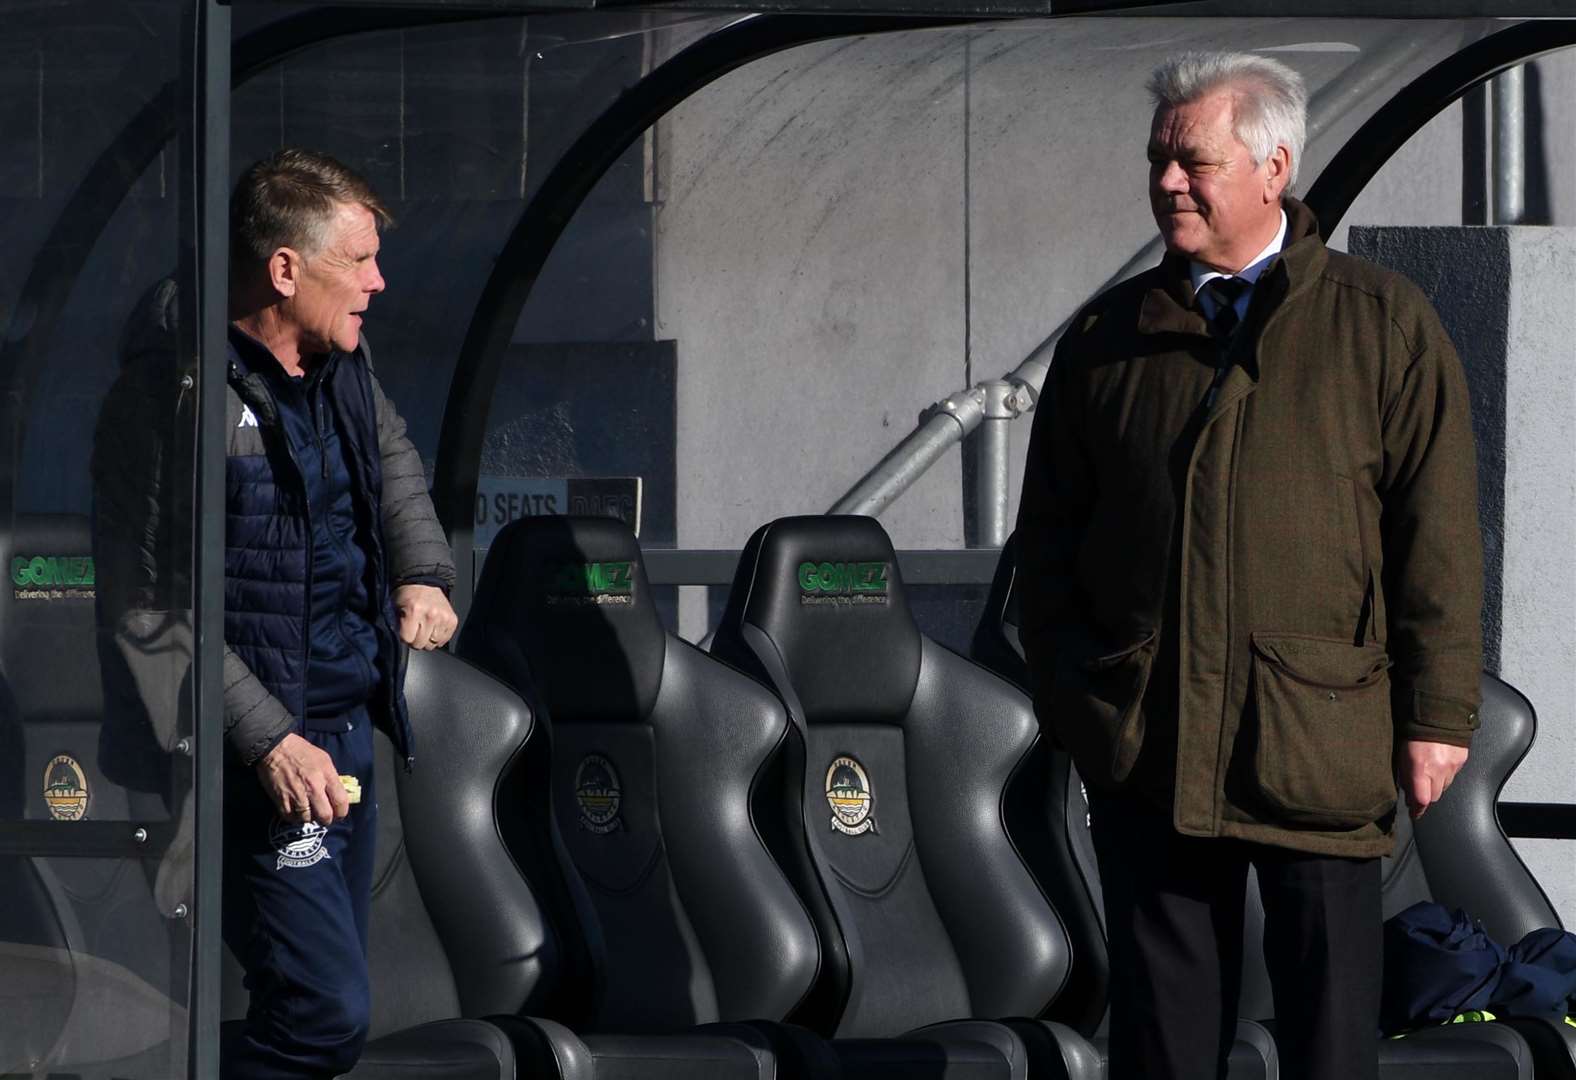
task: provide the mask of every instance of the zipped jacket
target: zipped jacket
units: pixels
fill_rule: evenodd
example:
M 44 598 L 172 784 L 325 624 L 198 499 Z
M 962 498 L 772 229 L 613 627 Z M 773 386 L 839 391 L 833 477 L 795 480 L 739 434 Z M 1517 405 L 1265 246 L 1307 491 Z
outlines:
M 176 284 L 167 280 L 156 285 L 135 308 L 120 346 L 122 371 L 100 409 L 92 460 L 99 617 L 106 661 L 107 732 L 115 758 L 160 759 L 175 743 L 179 697 L 163 691 L 181 681 L 169 665 L 193 654 L 190 580 L 192 521 L 190 465 L 195 424 L 195 372 L 178 351 Z M 307 646 L 306 538 L 310 533 L 287 445 L 260 374 L 234 357 L 226 372 L 226 627 L 223 666 L 226 738 L 232 761 L 251 765 L 305 720 L 302 676 Z M 391 586 L 417 582 L 450 589 L 455 579 L 453 562 L 426 489 L 424 470 L 400 417 L 373 374 L 365 338 L 354 353 L 342 356 L 326 389 L 359 465 L 351 479 L 358 512 L 374 524 L 380 669 L 385 693 L 373 705 L 374 718 L 391 732 L 403 757 L 414 756 L 404 706 Z M 265 606 L 252 611 L 249 584 L 264 584 Z M 120 782 L 157 785 L 141 775 Z
M 307 484 L 285 432 L 271 381 L 252 364 L 276 362 L 264 347 L 232 327 L 227 373 L 225 700 L 231 750 L 244 763 L 252 763 L 305 720 L 311 620 L 312 520 Z M 337 356 L 321 389 L 328 408 L 333 410 L 351 466 L 351 492 L 358 520 L 380 523 L 366 532 L 380 688 L 371 713 L 388 731 L 409 766 L 414 749 L 403 693 L 403 657 L 390 586 L 416 582 L 451 588 L 455 574 L 446 541 L 432 511 L 419 456 L 405 435 L 405 425 L 372 373 L 364 340 L 354 353 Z
M 1367 858 L 1389 852 L 1396 804 L 1393 752 L 1403 738 L 1467 745 L 1478 722 L 1482 572 L 1474 449 L 1464 372 L 1436 313 L 1406 278 L 1324 247 L 1308 209 L 1287 198 L 1287 246 L 1256 285 L 1244 322 L 1224 351 L 1195 303 L 1185 258 L 1175 256 L 1102 294 L 1077 316 L 1060 342 L 1039 402 L 1028 454 L 1018 527 L 1023 641 L 1042 723 L 1098 788 L 1135 790 L 1169 808 L 1179 833 L 1233 837 L 1315 853 Z

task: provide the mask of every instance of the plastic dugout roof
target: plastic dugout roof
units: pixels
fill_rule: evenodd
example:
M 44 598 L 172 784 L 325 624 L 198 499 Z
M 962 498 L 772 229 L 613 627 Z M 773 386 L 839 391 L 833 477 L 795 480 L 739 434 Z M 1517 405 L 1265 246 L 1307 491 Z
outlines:
M 499 376 L 510 332 L 561 229 L 603 171 L 632 139 L 683 99 L 727 71 L 787 48 L 829 38 L 971 23 L 1046 25 L 1061 17 L 1111 17 L 1114 27 L 1155 19 L 1246 20 L 1349 20 L 1356 42 L 1383 32 L 1380 23 L 1414 19 L 1462 30 L 1456 44 L 1441 38 L 1430 47 L 1435 66 L 1399 90 L 1363 81 L 1342 91 L 1368 97 L 1378 106 L 1358 132 L 1320 170 L 1306 197 L 1328 235 L 1369 180 L 1415 131 L 1447 104 L 1491 75 L 1548 52 L 1576 44 L 1576 5 L 1570 0 L 1178 0 L 1140 3 L 1133 0 L 749 0 L 677 0 L 655 3 L 603 3 L 596 0 L 357 0 L 337 6 L 347 16 L 377 10 L 416 22 L 512 13 L 587 12 L 617 14 L 711 12 L 723 21 L 655 70 L 597 119 L 545 179 L 500 254 L 495 273 L 480 298 L 456 366 L 441 426 L 433 482 L 434 501 L 461 564 L 458 606 L 468 607 L 467 584 L 473 579 L 471 531 L 484 418 Z M 249 0 L 266 8 L 270 0 Z
M 796 0 L 674 0 L 649 3 L 588 0 L 337 0 L 337 8 L 420 9 L 460 12 L 520 12 L 622 10 L 748 11 L 782 13 L 897 14 L 951 17 L 1042 17 L 1103 15 L 1188 17 L 1298 17 L 1408 19 L 1515 18 L 1576 18 L 1571 0 L 1066 0 Z M 241 0 L 265 5 L 271 0 Z

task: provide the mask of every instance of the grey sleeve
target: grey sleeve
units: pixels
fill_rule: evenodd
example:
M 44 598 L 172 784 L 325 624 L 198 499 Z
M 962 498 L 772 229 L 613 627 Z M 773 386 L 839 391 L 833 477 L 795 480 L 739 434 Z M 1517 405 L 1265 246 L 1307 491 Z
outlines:
M 395 585 L 412 582 L 442 585 L 446 592 L 453 587 L 457 576 L 446 537 L 438 521 L 427 487 L 421 458 L 406 435 L 406 424 L 369 370 L 376 410 L 383 482 L 382 499 L 382 523 L 389 556 L 390 580 Z
M 269 752 L 282 738 L 294 729 L 295 718 L 283 704 L 269 692 L 241 658 L 226 643 L 223 656 L 224 701 L 226 740 L 232 757 L 245 765 L 251 765 Z

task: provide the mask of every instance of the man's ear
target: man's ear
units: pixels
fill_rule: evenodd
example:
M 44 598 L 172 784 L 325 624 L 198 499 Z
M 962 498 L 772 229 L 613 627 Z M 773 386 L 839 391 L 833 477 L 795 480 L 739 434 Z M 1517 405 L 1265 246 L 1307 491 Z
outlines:
M 1264 200 L 1266 204 L 1279 203 L 1288 185 L 1291 161 L 1289 149 L 1283 145 L 1277 145 L 1273 153 L 1265 161 L 1265 177 Z
M 280 247 L 273 252 L 267 263 L 267 271 L 271 286 L 277 294 L 283 297 L 293 297 L 297 288 L 304 261 L 295 249 L 288 247 Z

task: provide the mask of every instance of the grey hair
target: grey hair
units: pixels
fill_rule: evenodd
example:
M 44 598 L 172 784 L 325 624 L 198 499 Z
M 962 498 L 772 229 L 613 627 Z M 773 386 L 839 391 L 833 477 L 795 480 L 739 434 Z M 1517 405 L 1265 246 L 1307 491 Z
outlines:
M 1248 149 L 1256 166 L 1263 163 L 1281 144 L 1288 149 L 1290 157 L 1287 191 L 1295 184 L 1306 138 L 1307 93 L 1303 78 L 1292 68 L 1277 60 L 1249 52 L 1184 52 L 1169 58 L 1152 72 L 1146 87 L 1156 109 L 1192 103 L 1219 89 L 1233 92 L 1233 132 Z
M 373 214 L 379 227 L 388 228 L 393 224 L 393 216 L 363 176 L 326 154 L 302 148 L 285 148 L 249 167 L 233 191 L 230 204 L 231 260 L 235 266 L 264 264 L 279 247 L 292 247 L 308 258 L 320 252 L 325 242 L 329 225 L 339 204 L 361 205 Z

